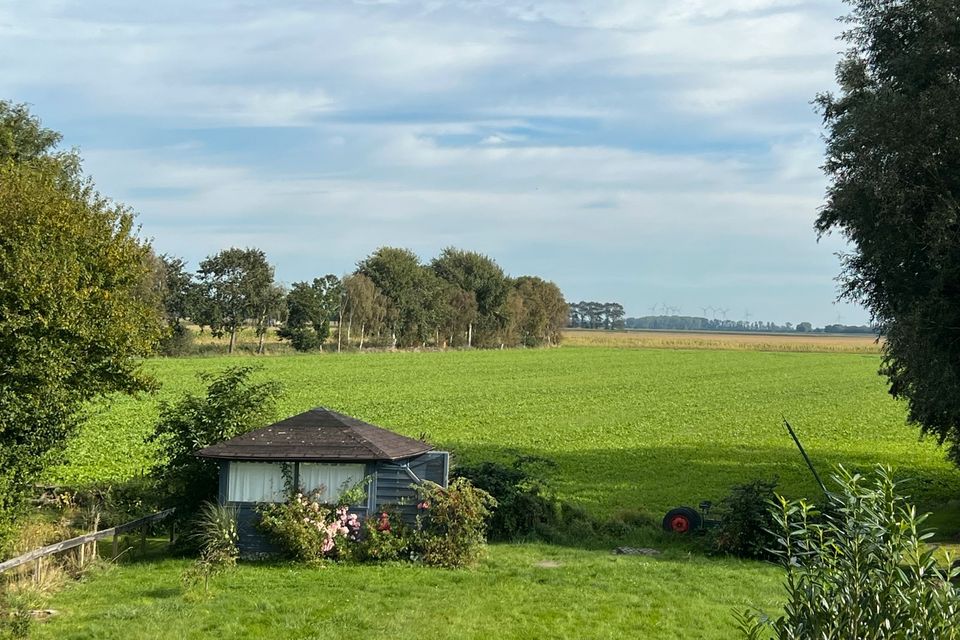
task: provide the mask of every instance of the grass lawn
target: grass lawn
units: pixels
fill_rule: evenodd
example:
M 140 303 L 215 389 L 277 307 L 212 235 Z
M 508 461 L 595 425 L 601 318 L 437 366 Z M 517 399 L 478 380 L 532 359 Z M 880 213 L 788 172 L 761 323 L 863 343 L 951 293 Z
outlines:
M 756 605 L 774 611 L 778 605 L 779 571 L 767 565 L 731 560 L 710 560 L 676 549 L 658 557 L 614 556 L 608 552 L 567 549 L 544 545 L 493 545 L 486 560 L 475 570 L 453 571 L 404 565 L 340 566 L 313 569 L 290 565 L 245 565 L 213 579 L 208 596 L 200 587 L 185 594 L 179 578 L 189 561 L 167 560 L 121 565 L 100 572 L 58 594 L 52 604 L 60 613 L 37 627 L 36 638 L 76 639 L 87 638 L 300 638 L 359 637 L 456 639 L 523 638 L 729 638 L 735 634 L 730 611 Z

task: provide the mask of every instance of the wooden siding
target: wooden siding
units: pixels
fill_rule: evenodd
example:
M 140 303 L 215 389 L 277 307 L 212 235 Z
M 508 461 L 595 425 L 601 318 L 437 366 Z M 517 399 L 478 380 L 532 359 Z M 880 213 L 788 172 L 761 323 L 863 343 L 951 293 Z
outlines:
M 368 501 L 364 506 L 352 506 L 350 510 L 364 520 L 369 515 L 374 516 L 382 509 L 387 508 L 400 512 L 402 518 L 410 525 L 415 525 L 417 497 L 414 487 L 415 481 L 407 471 L 407 469 L 420 480 L 429 480 L 444 487 L 448 485 L 449 457 L 448 452 L 432 451 L 407 460 L 394 462 L 367 463 L 365 473 L 372 478 L 368 490 Z M 242 555 L 247 556 L 268 553 L 275 553 L 279 551 L 258 528 L 259 516 L 256 503 L 237 503 L 227 501 L 228 494 L 230 465 L 227 460 L 220 464 L 219 499 L 221 503 L 233 506 L 237 509 L 239 547 Z M 299 476 L 298 464 L 294 463 L 295 478 Z

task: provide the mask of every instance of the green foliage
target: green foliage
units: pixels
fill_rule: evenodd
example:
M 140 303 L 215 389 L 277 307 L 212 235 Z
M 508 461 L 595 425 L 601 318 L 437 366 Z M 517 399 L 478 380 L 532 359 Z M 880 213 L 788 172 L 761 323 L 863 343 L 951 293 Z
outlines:
M 336 315 L 343 289 L 339 279 L 331 274 L 321 278 L 314 279 L 312 283 L 300 282 L 294 283 L 286 296 L 287 318 L 282 328 L 277 332 L 280 337 L 289 340 L 297 351 L 306 351 L 320 349 L 329 335 L 330 320 Z
M 846 21 L 853 26 L 843 35 L 849 47 L 836 69 L 840 95 L 826 94 L 817 97 L 828 133 L 825 170 L 832 181 L 816 225 L 820 235 L 839 230 L 855 248 L 843 258 L 843 297 L 866 305 L 885 337 L 882 373 L 888 377 L 891 395 L 908 400 L 909 420 L 950 447 L 950 459 L 960 465 L 960 296 L 960 179 L 960 29 L 955 2 L 940 0 L 893 1 L 847 0 L 853 11 Z
M 909 464 L 909 474 L 919 479 L 911 494 L 928 509 L 960 496 L 960 477 L 933 443 L 903 437 L 904 406 L 890 399 L 876 370 L 879 358 L 873 355 L 701 350 L 578 348 L 564 346 L 559 349 L 347 354 L 334 358 L 318 355 L 288 355 L 259 359 L 262 379 L 281 381 L 286 389 L 274 417 L 290 416 L 322 404 L 415 438 L 426 431 L 432 444 L 457 451 L 457 468 L 493 459 L 509 465 L 513 454 L 543 456 L 557 463 L 549 476 L 551 492 L 559 499 L 576 503 L 601 520 L 625 510 L 639 511 L 659 521 L 670 507 L 707 500 L 719 501 L 732 486 L 762 476 L 779 475 L 779 490 L 790 496 L 816 496 L 820 491 L 783 429 L 780 414 L 795 416 L 805 445 L 816 464 Z M 164 384 L 156 396 L 117 399 L 96 404 L 88 424 L 68 448 L 65 463 L 44 477 L 50 484 L 81 485 L 99 479 L 113 484 L 135 476 L 161 459 L 157 444 L 143 441 L 157 420 L 161 400 L 171 404 L 187 393 L 202 394 L 196 379 L 200 372 L 214 374 L 239 363 L 232 357 L 148 360 L 144 368 Z
M 454 331 L 466 331 L 468 324 L 475 321 L 474 346 L 494 346 L 499 344 L 498 338 L 503 322 L 503 309 L 509 289 L 509 282 L 503 271 L 492 258 L 475 252 L 448 247 L 443 250 L 440 255 L 431 262 L 430 268 L 437 276 L 452 286 L 447 295 L 449 308 L 456 313 L 450 324 Z
M 488 461 L 475 465 L 464 465 L 454 471 L 456 476 L 468 479 L 474 486 L 487 492 L 497 501 L 487 527 L 487 536 L 492 540 L 498 541 L 528 539 L 556 540 L 562 536 L 563 522 L 561 517 L 562 505 L 556 498 L 546 495 L 542 467 L 554 466 L 552 462 L 541 458 L 518 457 L 509 465 Z
M 217 491 L 219 472 L 217 462 L 198 458 L 193 454 L 199 449 L 267 424 L 274 417 L 275 403 L 281 391 L 281 386 L 274 382 L 253 383 L 250 378 L 256 369 L 252 367 L 231 367 L 215 376 L 208 373 L 199 376 L 208 385 L 204 397 L 188 393 L 176 402 L 162 401 L 159 410 L 160 416 L 152 433 L 147 440 L 158 445 L 160 464 L 155 470 L 163 505 L 177 507 L 177 517 L 186 518 L 197 512 L 203 502 L 213 499 Z
M 298 492 L 282 503 L 264 504 L 259 507 L 260 519 L 258 525 L 287 555 L 301 562 L 316 563 L 326 558 L 349 559 L 353 554 L 352 544 L 357 542 L 361 533 L 362 525 L 357 515 L 349 513 L 349 505 L 365 501 L 367 479 L 339 495 L 336 505 L 324 503 L 321 498 L 322 491 L 305 494 Z
M 562 328 L 567 324 L 569 307 L 557 285 L 534 276 L 523 276 L 514 280 L 514 289 L 519 299 L 519 305 L 511 319 L 519 333 L 520 343 L 526 346 L 554 345 L 560 342 Z
M 422 512 L 418 518 L 419 529 L 415 544 L 417 552 L 425 563 L 429 565 L 456 568 L 473 565 L 483 556 L 486 540 L 485 533 L 488 519 L 497 501 L 486 492 L 475 487 L 466 478 L 455 478 L 446 489 L 432 482 L 424 482 L 416 486 Z
M 901 497 L 889 467 L 877 466 L 871 477 L 854 474 L 840 466 L 833 479 L 838 488 L 822 513 L 805 500 L 793 501 L 781 498 L 773 510 L 778 543 L 773 551 L 785 567 L 787 599 L 783 615 L 773 620 L 746 611 L 737 615 L 744 638 L 772 637 L 781 640 L 805 640 L 809 638 L 948 639 L 960 637 L 960 597 L 953 583 L 960 572 L 951 566 L 940 567 L 933 551 L 925 542 L 932 534 L 921 527 L 925 519 Z
M 29 591 L 15 591 L 0 584 L 0 640 L 18 640 L 30 637 L 31 631 L 34 626 L 31 612 L 36 604 L 34 594 Z
M 364 521 L 362 533 L 355 550 L 355 559 L 361 562 L 384 562 L 402 560 L 406 560 L 410 558 L 413 533 L 407 529 L 400 516 L 395 514 L 391 516 L 388 512 L 382 512 L 379 517 L 371 517 Z M 388 528 L 383 527 L 385 515 Z
M 214 333 L 225 331 L 230 334 L 229 352 L 233 351 L 237 331 L 248 318 L 261 316 L 271 299 L 274 269 L 269 264 L 263 251 L 252 248 L 245 249 L 229 248 L 202 261 L 198 272 L 199 284 L 202 295 L 196 319 L 200 324 L 209 326 Z
M 202 582 L 204 586 L 204 592 L 209 592 L 209 582 L 212 577 L 235 566 L 239 554 L 238 545 L 239 541 L 236 509 L 213 502 L 204 502 L 193 522 L 194 530 L 189 536 L 199 549 L 199 555 L 192 565 L 181 576 L 182 581 L 186 586 L 190 587 Z
M 77 157 L 53 151 L 60 134 L 44 129 L 23 107 L 0 102 L 0 257 L 0 459 L 0 530 L 8 526 L 22 501 L 23 490 L 58 453 L 80 425 L 79 412 L 87 401 L 114 392 L 134 392 L 151 388 L 151 381 L 139 371 L 140 359 L 150 354 L 161 335 L 162 322 L 152 290 L 145 284 L 151 274 L 147 261 L 151 249 L 136 236 L 132 212 L 97 193 L 90 182 L 82 178 Z
M 388 302 L 385 321 L 394 338 L 400 346 L 410 346 L 425 341 L 431 328 L 429 318 L 432 306 L 427 285 L 428 276 L 418 257 L 411 250 L 389 247 L 381 247 L 358 264 L 357 272 L 368 277 L 383 294 Z
M 734 555 L 739 557 L 760 559 L 769 557 L 769 550 L 774 542 L 772 531 L 774 522 L 769 506 L 775 497 L 776 480 L 757 480 L 734 486 L 728 495 L 720 501 L 716 514 L 720 520 L 719 526 L 709 532 L 713 549 L 720 553 Z

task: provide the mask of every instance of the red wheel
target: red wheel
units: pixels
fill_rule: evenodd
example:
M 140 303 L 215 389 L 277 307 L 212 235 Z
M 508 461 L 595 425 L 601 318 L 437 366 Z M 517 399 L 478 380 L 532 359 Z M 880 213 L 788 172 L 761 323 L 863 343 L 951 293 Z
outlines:
M 686 533 L 690 528 L 690 521 L 685 515 L 677 515 L 670 519 L 670 530 L 676 533 Z
M 662 522 L 663 530 L 678 534 L 686 534 L 700 529 L 702 525 L 702 519 L 699 513 L 695 510 L 689 507 L 679 507 L 669 511 L 665 516 Z

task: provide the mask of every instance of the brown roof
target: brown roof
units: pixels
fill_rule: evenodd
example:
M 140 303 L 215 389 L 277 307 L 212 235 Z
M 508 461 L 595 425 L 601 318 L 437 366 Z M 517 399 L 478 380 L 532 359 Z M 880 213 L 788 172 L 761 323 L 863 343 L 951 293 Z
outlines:
M 409 438 L 325 408 L 316 408 L 271 425 L 204 448 L 196 453 L 199 457 L 220 459 L 274 461 L 359 461 L 394 460 L 412 457 L 434 449 L 424 441 Z

